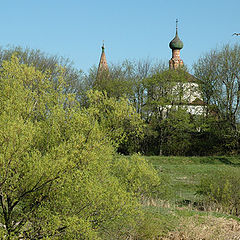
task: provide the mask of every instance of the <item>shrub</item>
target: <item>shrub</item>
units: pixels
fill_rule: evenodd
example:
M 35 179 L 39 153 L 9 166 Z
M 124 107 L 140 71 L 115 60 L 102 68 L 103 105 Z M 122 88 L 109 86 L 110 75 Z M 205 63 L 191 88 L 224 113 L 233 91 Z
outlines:
M 124 137 L 124 132 L 120 123 L 127 118 L 135 123 L 134 111 L 124 99 L 121 105 L 97 92 L 89 94 L 90 108 L 82 107 L 77 101 L 75 95 L 66 93 L 64 74 L 65 70 L 59 67 L 59 72 L 57 84 L 53 81 L 51 71 L 44 73 L 37 70 L 32 66 L 22 65 L 14 55 L 11 60 L 2 62 L 0 74 L 0 175 L 0 239 L 49 239 L 53 240 L 64 239 L 119 239 L 120 235 L 124 235 L 128 228 L 132 227 L 139 217 L 139 203 L 112 174 L 111 162 L 114 152 L 113 144 L 117 145 Z
M 232 169 L 231 172 L 226 170 L 221 170 L 216 174 L 212 176 L 204 177 L 198 186 L 197 193 L 203 196 L 203 202 L 206 207 L 213 208 L 215 210 L 219 210 L 239 216 L 240 214 L 240 184 L 239 186 L 240 178 L 240 173 L 238 169 Z
M 177 218 L 169 212 L 164 214 L 163 213 L 161 208 L 156 208 L 148 207 L 143 209 L 143 218 L 139 219 L 137 227 L 134 230 L 131 234 L 131 239 L 136 240 L 163 239 L 164 236 L 170 231 L 174 230 L 174 229 L 178 223 Z
M 139 155 L 135 154 L 130 157 L 119 156 L 119 157 L 113 160 L 113 166 L 112 164 L 113 173 L 119 180 L 121 184 L 125 187 L 128 192 L 132 192 L 135 196 L 140 197 L 143 201 L 143 199 L 158 198 L 165 199 L 171 192 L 170 184 L 170 180 L 167 176 L 163 175 L 160 176 L 150 163 L 143 157 Z

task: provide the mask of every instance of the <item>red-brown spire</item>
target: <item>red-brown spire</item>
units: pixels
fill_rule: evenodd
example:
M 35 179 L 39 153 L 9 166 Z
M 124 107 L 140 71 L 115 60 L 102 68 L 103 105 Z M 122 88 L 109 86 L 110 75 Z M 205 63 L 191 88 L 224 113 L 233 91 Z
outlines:
M 105 49 L 104 44 L 103 42 L 102 49 L 102 53 L 101 55 L 99 64 L 98 69 L 98 76 L 101 72 L 105 71 L 108 71 L 108 67 L 106 59 L 105 51 L 104 51 Z

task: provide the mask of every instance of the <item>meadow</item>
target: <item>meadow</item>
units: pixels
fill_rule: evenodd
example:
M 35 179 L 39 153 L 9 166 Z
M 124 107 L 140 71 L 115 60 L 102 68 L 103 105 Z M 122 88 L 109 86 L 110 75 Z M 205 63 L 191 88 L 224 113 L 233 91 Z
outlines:
M 207 239 L 211 240 L 216 239 L 240 239 L 240 219 L 238 215 L 228 214 L 223 211 L 214 209 L 206 209 L 201 204 L 202 200 L 202 196 L 196 194 L 198 185 L 200 184 L 202 178 L 217 175 L 221 171 L 225 171 L 231 176 L 233 172 L 238 172 L 240 177 L 240 158 L 238 157 L 215 156 L 207 157 L 169 157 L 149 156 L 144 158 L 146 158 L 150 164 L 152 164 L 159 174 L 168 176 L 171 180 L 170 188 L 172 193 L 165 201 L 154 201 L 146 203 L 146 210 L 152 212 L 155 217 L 160 219 L 161 223 L 163 223 L 161 229 L 164 234 L 156 239 Z M 155 228 L 156 232 L 159 231 L 159 225 L 156 224 Z

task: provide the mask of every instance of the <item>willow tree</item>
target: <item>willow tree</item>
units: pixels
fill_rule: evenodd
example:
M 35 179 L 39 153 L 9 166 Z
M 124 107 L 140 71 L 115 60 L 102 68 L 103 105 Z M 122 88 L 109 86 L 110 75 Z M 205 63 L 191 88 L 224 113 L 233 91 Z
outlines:
M 98 93 L 89 93 L 90 103 L 88 108 L 81 107 L 75 96 L 65 92 L 64 69 L 59 68 L 57 85 L 52 79 L 51 71 L 41 72 L 34 67 L 19 63 L 18 57 L 13 56 L 10 61 L 3 61 L 0 76 L 0 215 L 0 239 L 98 239 L 115 238 L 126 233 L 129 228 L 133 226 L 139 210 L 136 198 L 122 187 L 117 178 L 110 174 L 114 150 L 113 143 L 119 144 L 124 138 L 125 133 L 122 124 L 126 119 L 134 126 L 138 121 L 134 109 L 129 106 L 129 102 L 123 99 L 116 103 Z

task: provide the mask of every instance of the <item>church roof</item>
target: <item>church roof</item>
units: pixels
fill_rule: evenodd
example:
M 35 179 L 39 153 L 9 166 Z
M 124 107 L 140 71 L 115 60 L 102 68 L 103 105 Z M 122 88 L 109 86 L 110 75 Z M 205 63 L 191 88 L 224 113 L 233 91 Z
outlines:
M 176 29 L 176 34 L 173 40 L 169 43 L 169 47 L 173 50 L 175 49 L 179 49 L 179 50 L 183 48 L 183 43 L 178 36 L 178 33 Z
M 197 78 L 191 74 L 187 72 L 185 72 L 185 74 L 187 82 L 195 83 L 200 84 L 201 84 L 201 81 Z
M 169 46 L 172 50 L 179 49 L 179 50 L 183 48 L 183 43 L 180 39 L 178 35 L 178 28 L 177 26 L 178 20 L 176 20 L 176 34 L 174 38 L 169 44 Z
M 198 105 L 203 106 L 207 104 L 202 100 L 198 98 L 195 99 L 195 100 L 190 103 L 190 105 L 195 105 L 200 106 Z

